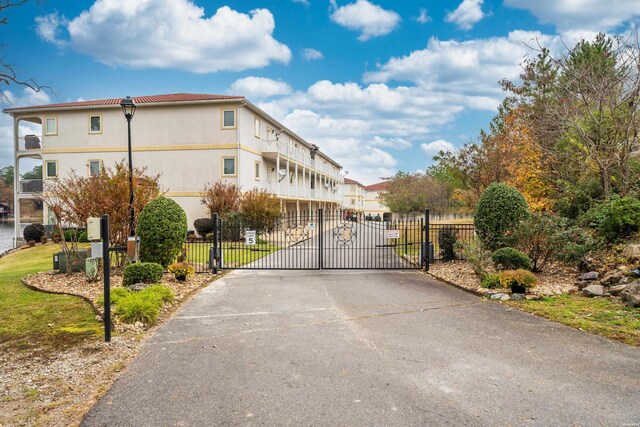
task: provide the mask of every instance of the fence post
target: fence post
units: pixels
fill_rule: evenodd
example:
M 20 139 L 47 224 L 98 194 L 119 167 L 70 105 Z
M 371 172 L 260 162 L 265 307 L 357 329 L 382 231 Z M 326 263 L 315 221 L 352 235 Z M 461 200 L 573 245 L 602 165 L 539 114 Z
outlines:
M 109 215 L 102 215 L 101 220 L 101 238 L 103 242 L 102 248 L 103 264 L 103 281 L 104 287 L 103 291 L 104 293 L 103 297 L 104 301 L 104 312 L 103 316 L 104 324 L 104 338 L 105 342 L 111 342 L 111 311 L 110 288 L 110 259 L 109 252 L 110 254 L 109 245 L 110 245 L 109 238 Z
M 430 210 L 426 208 L 425 213 L 425 230 L 424 247 L 422 253 L 423 260 L 423 264 L 425 271 L 429 271 L 430 263 Z
M 318 223 L 317 227 L 318 231 L 318 269 L 323 269 L 323 230 L 324 225 L 323 222 L 323 209 L 318 209 Z
M 213 269 L 214 275 L 218 273 L 220 257 L 221 256 L 219 247 L 218 243 L 219 239 L 219 217 L 218 213 L 213 213 L 213 220 L 214 221 L 213 228 L 213 234 L 214 260 L 214 271 Z

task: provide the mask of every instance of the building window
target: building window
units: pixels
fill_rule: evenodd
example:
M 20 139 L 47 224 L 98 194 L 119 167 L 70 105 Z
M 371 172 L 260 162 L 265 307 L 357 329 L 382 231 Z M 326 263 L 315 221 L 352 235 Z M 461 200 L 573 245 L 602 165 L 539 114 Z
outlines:
M 101 115 L 97 114 L 94 114 L 89 116 L 89 133 L 92 134 L 97 134 L 102 133 L 101 122 Z
M 55 178 L 58 176 L 57 165 L 57 161 L 46 161 L 45 164 L 45 173 L 46 173 L 45 177 L 48 178 Z
M 355 204 L 355 199 L 352 198 L 351 201 L 351 205 L 355 205 L 356 203 Z
M 289 181 L 290 185 L 293 185 L 294 181 L 294 175 L 290 170 L 289 173 Z
M 99 176 L 101 172 L 102 166 L 102 161 L 100 160 L 89 160 L 88 166 L 89 172 L 89 176 Z
M 256 138 L 260 138 L 260 132 L 261 122 L 259 118 L 255 116 L 254 121 L 254 135 Z
M 222 124 L 222 128 L 227 129 L 231 129 L 236 128 L 236 119 L 235 115 L 236 113 L 235 109 L 230 109 L 232 110 L 223 110 L 222 113 L 223 117 L 222 118 L 223 123 Z
M 45 135 L 57 135 L 57 117 L 47 117 L 45 120 Z
M 256 161 L 255 164 L 255 178 L 256 180 L 260 180 L 260 171 L 261 165 L 259 161 Z
M 223 176 L 235 176 L 236 174 L 236 159 L 235 157 L 231 157 L 229 158 L 223 158 Z
M 315 176 L 312 176 L 310 180 L 310 187 L 311 189 L 315 189 Z

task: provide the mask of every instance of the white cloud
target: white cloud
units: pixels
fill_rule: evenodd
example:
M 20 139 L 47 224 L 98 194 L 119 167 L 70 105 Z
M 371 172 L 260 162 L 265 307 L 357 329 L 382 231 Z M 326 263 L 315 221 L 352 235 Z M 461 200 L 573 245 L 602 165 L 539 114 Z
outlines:
M 549 36 L 536 32 L 513 31 L 506 37 L 499 37 L 461 41 L 450 40 L 442 41 L 432 37 L 424 49 L 414 51 L 405 56 L 391 59 L 387 62 L 378 66 L 378 70 L 365 74 L 364 80 L 371 83 L 396 81 L 403 82 L 408 81 L 426 89 L 451 93 L 453 97 L 466 97 L 465 103 L 468 107 L 480 109 L 494 109 L 503 97 L 498 81 L 503 78 L 513 80 L 517 79 L 521 71 L 520 63 L 529 55 L 536 54 L 525 44 L 532 45 L 538 43 L 551 48 L 552 52 L 562 50 L 562 40 L 557 36 Z M 564 40 L 575 39 L 576 35 L 568 35 Z
M 625 23 L 637 20 L 640 16 L 640 2 L 636 0 L 567 0 L 563 1 L 553 0 L 505 0 L 505 6 L 527 10 L 535 16 L 543 23 L 551 24 L 557 27 L 559 31 L 564 32 L 571 30 L 580 30 L 603 31 L 614 29 Z
M 306 61 L 319 60 L 323 59 L 324 55 L 319 51 L 313 48 L 304 48 L 302 52 L 302 56 Z
M 423 24 L 427 23 L 431 21 L 431 19 L 428 15 L 427 10 L 424 8 L 420 8 L 419 11 L 419 15 L 416 19 L 416 21 L 422 24 Z
M 420 147 L 423 153 L 429 157 L 430 159 L 441 151 L 447 152 L 454 151 L 454 145 L 447 141 L 442 139 L 438 139 L 429 143 L 421 143 Z
M 290 86 L 285 82 L 262 77 L 257 77 L 251 76 L 246 78 L 238 79 L 232 84 L 227 92 L 231 94 L 245 96 L 249 98 L 265 98 L 278 95 L 287 95 L 292 91 Z
M 60 26 L 65 26 L 69 36 L 68 45 L 74 50 L 91 56 L 105 64 L 135 68 L 173 68 L 199 73 L 206 73 L 227 70 L 233 71 L 263 67 L 275 62 L 288 63 L 291 57 L 291 49 L 273 38 L 275 23 L 273 16 L 268 9 L 256 9 L 246 14 L 235 11 L 226 6 L 220 7 L 213 16 L 205 17 L 203 8 L 197 6 L 190 0 L 97 0 L 90 8 L 68 22 L 40 16 L 39 33 L 45 40 L 58 44 L 64 42 L 57 36 Z
M 366 0 L 359 0 L 341 7 L 337 7 L 335 0 L 331 0 L 332 7 L 335 9 L 331 15 L 331 20 L 351 30 L 359 31 L 361 33 L 357 39 L 361 41 L 366 41 L 373 37 L 383 36 L 390 33 L 399 25 L 401 18 L 396 12 L 385 9 Z
M 59 47 L 63 47 L 65 43 L 60 37 L 62 32 L 61 29 L 68 23 L 64 17 L 62 17 L 57 13 L 53 13 L 43 16 L 39 16 L 35 18 L 36 24 L 36 32 L 40 38 Z
M 485 15 L 481 8 L 484 0 L 463 0 L 457 9 L 447 15 L 445 19 L 448 22 L 455 23 L 460 28 L 466 30 L 470 29 L 478 22 L 485 17 Z
M 371 145 L 377 146 L 398 149 L 407 149 L 412 147 L 412 143 L 406 139 L 400 138 L 385 138 L 375 135 L 371 141 Z

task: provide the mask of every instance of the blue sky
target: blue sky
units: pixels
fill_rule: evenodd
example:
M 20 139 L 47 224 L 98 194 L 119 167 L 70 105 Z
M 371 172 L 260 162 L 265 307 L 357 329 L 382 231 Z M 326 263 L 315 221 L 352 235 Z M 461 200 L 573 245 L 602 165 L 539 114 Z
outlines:
M 14 86 L 8 89 L 14 105 L 19 105 L 182 92 L 244 95 L 310 142 L 315 143 L 350 171 L 349 177 L 370 185 L 398 171 L 425 170 L 439 149 L 451 150 L 475 138 L 493 115 L 503 95 L 497 82 L 502 78 L 517 79 L 523 59 L 536 53 L 525 45 L 540 43 L 560 55 L 564 44 L 571 45 L 582 37 L 591 38 L 597 32 L 626 33 L 640 21 L 640 1 L 636 0 L 415 0 L 275 0 L 269 1 L 157 0 L 33 1 L 5 12 L 10 24 L 0 27 L 1 58 L 16 66 L 20 75 L 52 88 L 52 92 L 34 94 Z M 11 121 L 6 117 L 0 118 L 0 167 L 11 163 Z

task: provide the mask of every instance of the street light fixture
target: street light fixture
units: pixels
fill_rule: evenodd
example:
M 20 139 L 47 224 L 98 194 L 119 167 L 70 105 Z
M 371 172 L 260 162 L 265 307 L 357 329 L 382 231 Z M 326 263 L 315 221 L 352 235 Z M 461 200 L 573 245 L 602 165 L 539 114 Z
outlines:
M 135 248 L 136 244 L 134 221 L 135 223 L 134 214 L 134 200 L 133 179 L 132 156 L 131 129 L 131 122 L 136 110 L 136 106 L 134 100 L 129 96 L 121 100 L 120 105 L 128 124 L 128 156 L 129 178 L 129 211 L 130 215 L 129 232 L 130 238 L 128 242 L 128 253 L 130 258 L 136 259 L 137 252 Z M 132 244 L 134 248 L 129 248 Z

